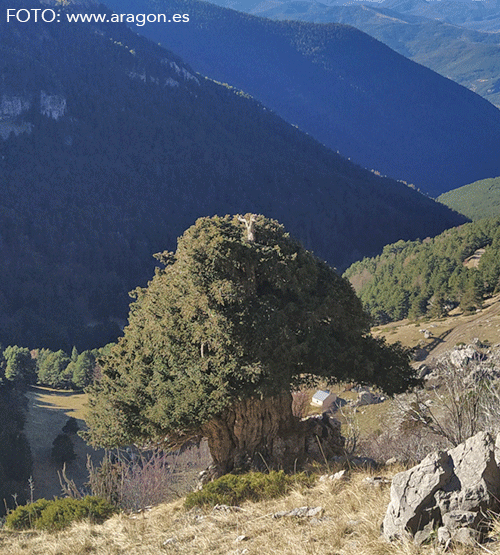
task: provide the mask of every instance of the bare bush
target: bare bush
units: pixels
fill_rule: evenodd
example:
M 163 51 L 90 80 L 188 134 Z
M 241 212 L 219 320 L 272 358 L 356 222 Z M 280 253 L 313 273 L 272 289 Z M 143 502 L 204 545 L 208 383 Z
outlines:
M 380 434 L 374 434 L 362 439 L 359 443 L 359 450 L 363 455 L 371 458 L 379 462 L 385 462 L 391 459 L 394 459 L 404 464 L 413 465 L 418 463 L 429 454 L 439 449 L 444 449 L 447 445 L 447 441 L 424 428 L 403 432 L 396 427 L 391 427 Z
M 120 508 L 127 510 L 138 510 L 170 500 L 180 493 L 190 489 L 195 483 L 199 470 L 209 465 L 211 458 L 205 441 L 198 446 L 189 446 L 184 449 L 173 452 L 166 452 L 159 450 L 144 452 L 130 449 L 122 451 L 107 452 L 99 467 L 94 467 L 89 458 L 87 466 L 89 473 L 89 487 L 93 495 L 102 497 Z
M 500 396 L 496 387 L 483 363 L 479 361 L 472 361 L 459 368 L 448 362 L 438 364 L 434 371 L 439 377 L 440 385 L 430 392 L 417 390 L 411 395 L 399 397 L 396 402 L 400 415 L 399 428 L 403 432 L 409 432 L 413 429 L 424 428 L 429 432 L 444 439 L 452 446 L 456 446 L 482 430 L 497 431 L 500 427 Z
M 360 430 L 358 418 L 356 416 L 356 407 L 352 406 L 345 406 L 343 407 L 339 406 L 339 411 L 343 419 L 342 430 L 342 434 L 345 439 L 344 448 L 346 455 L 354 455 L 358 447 L 360 436 Z
M 308 392 L 304 390 L 300 390 L 292 393 L 292 414 L 296 417 L 300 418 L 304 418 L 308 414 L 310 401 Z

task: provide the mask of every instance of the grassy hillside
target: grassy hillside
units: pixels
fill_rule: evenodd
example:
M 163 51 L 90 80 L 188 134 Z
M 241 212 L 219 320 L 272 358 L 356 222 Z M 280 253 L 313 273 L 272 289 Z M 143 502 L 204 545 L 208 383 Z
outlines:
M 271 555 L 323 555 L 337 553 L 348 555 L 385 555 L 402 553 L 400 544 L 389 544 L 380 537 L 379 527 L 389 500 L 389 487 L 378 488 L 366 483 L 367 473 L 353 472 L 349 481 L 324 482 L 309 490 L 296 491 L 282 499 L 244 504 L 239 512 L 209 511 L 186 511 L 182 506 L 182 501 L 156 507 L 139 515 L 119 515 L 99 526 L 82 523 L 56 535 L 40 532 L 16 533 L 0 531 L 0 546 L 4 555 L 36 555 L 49 552 L 66 555 L 99 553 L 109 555 L 156 555 L 160 553 L 208 553 L 216 555 L 265 553 Z M 324 507 L 324 515 L 315 524 L 305 519 L 288 518 L 274 519 L 272 514 L 302 506 Z M 421 549 L 408 544 L 402 548 L 407 555 L 423 553 Z
M 215 555 L 240 554 L 295 555 L 436 555 L 442 552 L 442 547 L 418 546 L 411 541 L 389 543 L 380 535 L 380 525 L 390 499 L 390 483 L 377 487 L 369 482 L 372 474 L 361 471 L 353 471 L 348 474 L 348 480 L 318 482 L 313 488 L 295 491 L 283 498 L 255 503 L 249 502 L 242 504 L 240 511 L 198 510 L 185 511 L 182 500 L 155 507 L 140 514 L 114 516 L 102 525 L 83 523 L 73 525 L 70 529 L 54 534 L 39 531 L 17 532 L 0 531 L 0 546 L 3 555 L 39 555 L 50 553 L 61 555 L 105 554 L 110 555 L 157 555 L 161 553 L 191 554 L 196 553 L 209 553 Z M 273 519 L 273 514 L 303 506 L 324 508 L 323 514 L 319 519 L 289 518 Z M 453 555 L 478 555 L 484 552 L 484 547 L 454 546 L 446 551 Z M 500 552 L 496 543 L 489 543 L 487 552 L 496 554 Z M 382 471 L 379 475 L 390 479 L 397 469 Z
M 134 30 L 178 53 L 197 71 L 249 93 L 289 122 L 295 124 L 327 146 L 365 167 L 412 184 L 433 196 L 475 180 L 500 175 L 500 112 L 479 96 L 396 53 L 384 45 L 352 27 L 338 24 L 319 25 L 295 21 L 274 21 L 241 13 L 196 0 L 108 0 L 107 5 L 116 10 L 144 13 L 190 13 L 189 24 L 177 25 L 151 24 Z
M 453 190 L 439 196 L 437 200 L 456 211 L 462 213 L 472 220 L 476 220 L 500 215 L 500 178 L 493 178 L 475 182 Z

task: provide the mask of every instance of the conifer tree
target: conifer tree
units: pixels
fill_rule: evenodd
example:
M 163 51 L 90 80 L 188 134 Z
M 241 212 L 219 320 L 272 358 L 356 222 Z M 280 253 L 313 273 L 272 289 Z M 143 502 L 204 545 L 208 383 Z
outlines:
M 3 357 L 5 362 L 5 378 L 17 385 L 24 385 L 36 383 L 36 363 L 30 353 L 29 349 L 16 346 L 8 346 L 3 353 Z
M 176 254 L 164 252 L 156 257 L 167 267 L 157 270 L 147 287 L 136 289 L 124 335 L 103 362 L 101 379 L 92 386 L 90 393 L 89 438 L 94 445 L 109 446 L 152 443 L 177 446 L 191 439 L 206 437 L 219 475 L 236 467 L 265 460 L 270 467 L 288 468 L 306 458 L 307 423 L 292 415 L 292 391 L 304 384 L 313 385 L 319 378 L 332 382 L 344 380 L 378 385 L 390 394 L 403 390 L 413 383 L 413 372 L 409 365 L 407 350 L 397 346 L 390 347 L 369 335 L 369 319 L 349 283 L 288 235 L 279 223 L 260 216 L 248 215 L 244 218 L 219 217 L 199 219 L 179 240 Z

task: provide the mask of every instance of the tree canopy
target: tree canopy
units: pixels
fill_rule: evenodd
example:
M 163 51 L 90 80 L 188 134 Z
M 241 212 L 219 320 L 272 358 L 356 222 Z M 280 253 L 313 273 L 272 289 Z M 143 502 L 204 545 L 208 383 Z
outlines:
M 392 394 L 408 387 L 413 379 L 406 351 L 398 346 L 390 347 L 368 335 L 369 319 L 349 283 L 292 238 L 278 222 L 248 213 L 245 218 L 228 216 L 199 219 L 179 240 L 176 254 L 165 252 L 156 256 L 166 267 L 157 271 L 147 287 L 135 290 L 125 334 L 102 363 L 102 377 L 90 390 L 89 437 L 93 443 L 108 447 L 155 440 L 180 443 L 201 433 L 205 424 L 225 413 L 234 405 L 252 399 L 263 399 L 288 394 L 302 385 L 325 379 L 331 382 L 345 380 L 375 384 Z

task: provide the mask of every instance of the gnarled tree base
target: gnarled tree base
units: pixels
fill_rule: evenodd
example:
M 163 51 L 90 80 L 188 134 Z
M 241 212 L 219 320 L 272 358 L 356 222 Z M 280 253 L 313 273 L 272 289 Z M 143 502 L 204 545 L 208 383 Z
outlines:
M 292 414 L 292 397 L 290 393 L 284 393 L 276 397 L 242 399 L 221 415 L 203 426 L 202 435 L 207 438 L 214 465 L 210 472 L 205 475 L 204 482 L 235 470 L 250 470 L 281 469 L 288 471 L 300 468 L 307 462 L 317 461 L 324 462 L 333 456 L 343 453 L 344 439 L 340 433 L 340 423 L 326 415 L 301 420 Z

